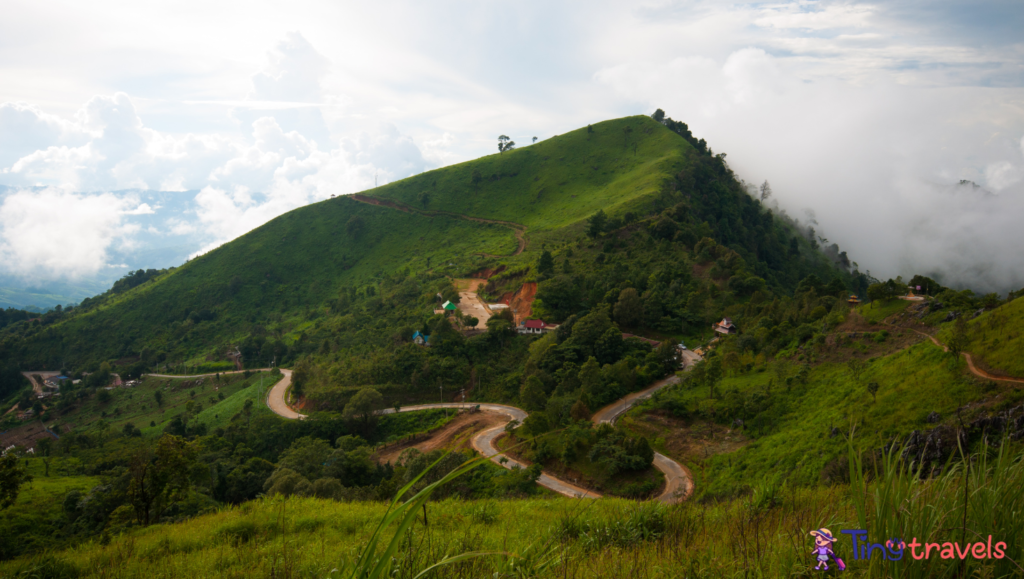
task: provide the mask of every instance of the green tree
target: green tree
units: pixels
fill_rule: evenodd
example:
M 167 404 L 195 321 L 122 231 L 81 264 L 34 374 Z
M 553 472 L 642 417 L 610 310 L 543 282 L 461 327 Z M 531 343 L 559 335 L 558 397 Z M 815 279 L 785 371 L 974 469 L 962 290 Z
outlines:
M 0 456 L 0 512 L 14 504 L 20 491 L 21 486 L 31 481 L 33 477 L 28 474 L 16 456 L 13 453 L 9 452 Z
M 631 328 L 637 327 L 643 316 L 643 304 L 641 298 L 635 288 L 627 288 L 620 291 L 617 302 L 614 307 L 614 315 L 615 319 L 620 325 Z
M 968 328 L 965 316 L 961 314 L 957 317 L 953 327 L 951 335 L 946 344 L 949 352 L 955 359 L 959 359 L 961 353 L 966 350 L 969 340 Z
M 344 418 L 350 420 L 357 418 L 361 419 L 365 427 L 369 426 L 376 412 L 383 407 L 383 396 L 376 390 L 372 388 L 366 387 L 357 392 L 349 401 L 344 408 L 343 413 Z
M 871 382 L 867 384 L 867 391 L 871 394 L 873 398 L 873 402 L 877 402 L 876 395 L 879 389 L 879 384 L 876 382 Z
M 498 145 L 499 153 L 502 154 L 506 151 L 509 151 L 515 148 L 515 142 L 511 140 L 508 136 L 504 135 L 500 135 L 498 138 Z
M 158 518 L 165 507 L 179 498 L 187 496 L 191 484 L 189 475 L 198 455 L 200 445 L 199 441 L 187 442 L 184 438 L 166 434 L 160 438 L 154 451 L 144 447 L 139 449 L 129 461 L 128 470 L 129 479 L 128 496 L 130 503 L 135 511 L 138 524 L 148 525 L 150 521 Z
M 533 412 L 543 410 L 547 402 L 547 398 L 542 381 L 537 376 L 529 376 L 520 389 L 520 400 L 526 410 Z
M 597 398 L 600 393 L 602 384 L 601 369 L 596 357 L 591 356 L 582 366 L 579 373 L 579 379 L 582 389 L 584 395 L 591 399 Z
M 542 275 L 549 276 L 554 273 L 554 263 L 552 254 L 548 250 L 544 250 L 541 255 L 537 267 L 537 272 Z
M 277 468 L 289 468 L 310 480 L 316 480 L 323 476 L 325 463 L 334 450 L 327 441 L 309 436 L 305 436 L 294 441 L 280 456 L 277 463 Z
M 479 323 L 479 319 L 473 316 L 469 316 L 465 318 L 465 324 L 471 328 L 475 329 Z
M 723 376 L 722 364 L 720 358 L 716 356 L 707 362 L 707 367 L 705 371 L 704 381 L 709 390 L 709 399 L 714 398 L 714 389 L 721 380 Z
M 652 115 L 652 119 L 660 123 L 664 122 L 665 117 L 665 113 L 662 109 L 658 108 Z
M 772 194 L 772 190 L 767 180 L 765 180 L 759 189 L 759 197 L 761 202 L 764 203 L 770 198 Z
M 429 205 L 431 198 L 430 192 L 424 191 L 418 194 L 418 200 L 425 209 Z
M 587 223 L 587 233 L 591 238 L 595 238 L 601 235 L 605 230 L 608 219 L 603 210 L 599 209 L 595 214 L 588 218 Z
M 573 421 L 588 421 L 591 417 L 591 412 L 588 406 L 582 399 L 578 399 L 571 408 L 570 415 Z
M 478 185 L 482 180 L 482 176 L 481 172 L 477 169 L 472 172 L 471 181 L 473 185 Z
M 365 230 L 366 226 L 364 219 L 358 215 L 353 215 L 348 220 L 346 224 L 346 231 L 349 236 L 354 239 L 359 239 Z

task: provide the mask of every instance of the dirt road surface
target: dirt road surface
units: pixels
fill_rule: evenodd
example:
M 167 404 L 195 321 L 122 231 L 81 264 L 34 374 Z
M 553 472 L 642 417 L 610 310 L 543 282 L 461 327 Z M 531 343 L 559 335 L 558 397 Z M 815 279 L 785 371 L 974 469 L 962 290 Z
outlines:
M 33 388 L 33 392 L 37 395 L 44 393 L 44 385 L 36 380 L 32 375 L 39 375 L 44 380 L 49 377 L 60 375 L 60 371 L 30 371 L 21 373 L 29 380 Z
M 287 369 L 281 368 L 282 379 L 270 390 L 267 400 L 267 406 L 275 413 L 285 418 L 302 420 L 306 418 L 306 415 L 300 414 L 291 409 L 286 402 L 286 394 L 291 382 L 292 371 Z M 185 376 L 178 375 L 147 374 L 147 376 L 162 378 L 191 378 L 215 376 L 218 373 Z M 222 372 L 218 374 L 235 374 L 242 373 L 245 371 L 233 371 L 229 372 Z M 269 369 L 260 369 L 264 371 L 269 371 Z
M 403 451 L 414 447 L 423 453 L 452 447 L 452 443 L 456 443 L 455 448 L 471 448 L 471 438 L 476 432 L 499 425 L 503 426 L 509 421 L 504 415 L 490 412 L 478 412 L 461 414 L 427 438 L 388 446 L 374 456 L 375 460 L 382 463 L 396 463 Z
M 687 499 L 692 495 L 694 488 L 692 476 L 685 466 L 666 456 L 655 452 L 654 466 L 664 474 L 666 482 L 665 488 L 656 500 L 665 503 L 676 503 Z M 599 410 L 592 417 L 592 421 L 596 424 L 606 423 L 613 424 L 618 417 L 641 400 L 648 398 L 660 389 L 679 382 L 679 377 L 674 375 L 657 382 L 646 389 L 626 396 L 622 399 Z M 695 360 L 699 361 L 701 357 L 687 351 Z M 687 367 L 691 366 L 693 362 L 688 362 Z
M 479 321 L 477 328 L 485 328 L 487 320 L 491 317 L 491 313 L 482 300 L 478 296 L 476 292 L 479 287 L 487 282 L 486 280 L 478 279 L 458 279 L 457 282 L 460 288 L 459 294 L 460 300 L 458 307 L 465 315 L 476 317 Z M 460 289 L 463 287 L 467 289 Z
M 506 424 L 513 419 L 522 422 L 528 414 L 523 410 L 513 407 L 504 405 L 483 403 L 478 404 L 466 403 L 452 403 L 448 404 L 429 404 L 404 407 L 400 408 L 401 412 L 421 410 L 435 408 L 453 408 L 470 409 L 478 406 L 482 412 L 489 412 L 503 415 L 503 419 L 496 425 L 481 431 L 471 437 L 471 445 L 478 452 L 489 458 L 495 463 L 509 469 L 514 467 L 527 468 L 523 464 L 510 458 L 502 456 L 494 444 L 495 439 L 503 433 Z M 557 478 L 543 471 L 537 483 L 565 496 L 576 498 L 600 498 L 600 494 L 582 488 Z M 394 409 L 388 409 L 383 413 L 393 413 Z

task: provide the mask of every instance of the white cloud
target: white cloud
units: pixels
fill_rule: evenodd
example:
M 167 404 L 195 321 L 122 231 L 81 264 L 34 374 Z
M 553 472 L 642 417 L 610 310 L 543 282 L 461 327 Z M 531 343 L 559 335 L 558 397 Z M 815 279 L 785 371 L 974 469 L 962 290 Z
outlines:
M 145 215 L 154 214 L 155 210 L 146 203 L 141 203 L 138 207 L 132 210 L 123 212 L 124 215 Z
M 112 245 L 133 232 L 126 229 L 121 220 L 122 212 L 133 204 L 131 199 L 118 197 L 109 193 L 94 195 L 77 194 L 57 188 L 49 188 L 39 191 L 16 191 L 7 195 L 0 206 L 0 261 L 7 273 L 13 273 L 29 279 L 71 279 L 97 273 L 106 266 L 107 254 Z
M 157 4 L 128 14 L 100 0 L 86 8 L 57 0 L 58 10 L 15 1 L 0 22 L 0 93 L 0 140 L 0 184 L 23 187 L 41 184 L 96 191 L 130 188 L 199 192 L 185 220 L 173 222 L 162 212 L 158 228 L 209 248 L 301 204 L 387 181 L 494 152 L 494 137 L 506 133 L 522 144 L 608 118 L 663 108 L 728 157 L 740 176 L 754 182 L 767 178 L 792 214 L 814 206 L 823 230 L 875 273 L 894 276 L 917 263 L 937 263 L 933 250 L 968 259 L 966 249 L 947 248 L 928 223 L 960 228 L 973 247 L 1006 259 L 1000 267 L 1022 269 L 1013 252 L 998 249 L 999 234 L 1016 239 L 1003 220 L 1024 183 L 1024 54 L 1020 40 L 1021 13 L 1010 4 L 981 1 L 967 9 L 954 3 L 851 3 L 832 0 L 726 4 L 704 0 L 658 0 L 640 5 L 596 0 L 582 13 L 576 6 L 537 2 L 437 6 L 411 2 L 342 4 L 314 1 L 279 5 L 259 2 L 245 13 L 217 3 L 182 0 L 169 8 Z M 946 190 L 961 179 L 975 181 L 999 198 L 995 201 Z M 958 261 L 949 271 L 971 272 Z

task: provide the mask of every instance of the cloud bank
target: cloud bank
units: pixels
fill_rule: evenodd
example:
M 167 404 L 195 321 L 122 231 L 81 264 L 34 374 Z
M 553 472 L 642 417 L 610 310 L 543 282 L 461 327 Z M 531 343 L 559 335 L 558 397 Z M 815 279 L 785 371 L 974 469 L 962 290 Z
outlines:
M 3 267 L 24 276 L 84 276 L 105 270 L 124 245 L 186 241 L 191 254 L 208 250 L 302 204 L 494 152 L 494 138 L 502 133 L 524 143 L 605 119 L 663 109 L 710 143 L 745 181 L 771 183 L 780 207 L 796 217 L 813 208 L 820 231 L 878 278 L 926 272 L 951 284 L 1004 292 L 1024 286 L 1024 237 L 1015 217 L 1024 215 L 1024 12 L 1010 3 L 905 2 L 891 3 L 811 1 L 725 4 L 701 0 L 652 0 L 636 4 L 596 0 L 584 12 L 568 4 L 532 2 L 476 5 L 399 2 L 350 6 L 307 0 L 286 7 L 265 3 L 244 14 L 219 3 L 183 0 L 177 11 L 152 6 L 115 23 L 68 2 L 58 11 L 40 12 L 32 3 L 14 1 L 0 27 L 0 70 L 0 182 L 14 190 L 1 199 Z M 32 250 L 19 244 L 19 219 L 44 222 L 28 212 L 44 211 L 57 194 L 67 206 L 107 204 L 110 218 L 77 224 L 91 249 L 71 268 L 55 242 Z M 180 197 L 145 198 L 144 191 L 169 191 Z M 200 9 L 210 17 L 199 21 L 180 15 Z

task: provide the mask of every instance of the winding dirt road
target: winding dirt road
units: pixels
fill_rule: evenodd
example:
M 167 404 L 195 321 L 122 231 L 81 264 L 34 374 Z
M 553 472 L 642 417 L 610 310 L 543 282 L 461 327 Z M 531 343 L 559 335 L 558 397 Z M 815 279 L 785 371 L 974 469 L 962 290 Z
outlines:
M 439 403 L 417 405 L 400 408 L 399 412 L 409 412 L 437 408 L 472 409 L 478 407 L 482 411 L 505 415 L 508 419 L 495 426 L 476 433 L 470 440 L 472 446 L 476 451 L 489 458 L 493 462 L 509 469 L 514 467 L 527 468 L 524 464 L 504 455 L 495 447 L 494 442 L 504 431 L 506 425 L 512 420 L 517 420 L 521 423 L 528 415 L 525 411 L 511 406 L 486 403 Z M 537 483 L 567 497 L 576 498 L 600 498 L 601 495 L 559 479 L 543 471 Z M 383 413 L 393 413 L 395 409 L 386 409 Z
M 493 443 L 504 431 L 507 424 L 513 420 L 521 422 L 529 415 L 524 410 L 506 405 L 487 403 L 436 403 L 400 407 L 399 412 L 409 412 L 437 408 L 470 409 L 477 408 L 481 411 L 504 415 L 507 419 L 494 426 L 478 432 L 471 437 L 470 444 L 477 451 L 495 463 L 510 469 L 514 467 L 527 468 L 524 464 L 502 454 Z M 677 503 L 691 497 L 694 487 L 691 476 L 683 465 L 659 453 L 655 453 L 654 466 L 666 476 L 666 487 L 656 500 L 665 503 Z M 673 375 L 640 392 L 630 394 L 622 400 L 597 411 L 592 419 L 596 425 L 604 422 L 611 423 L 627 409 L 661 389 L 679 381 L 678 377 Z M 303 419 L 307 417 L 290 408 L 285 401 L 292 374 L 291 370 L 281 369 L 282 379 L 271 388 L 267 400 L 268 407 L 278 415 L 288 419 Z M 575 498 L 601 498 L 601 494 L 575 485 L 542 471 L 538 484 L 568 497 Z M 194 378 L 213 376 L 217 374 L 205 374 L 185 376 L 175 375 L 148 374 L 148 376 L 162 378 Z M 384 409 L 381 414 L 395 413 L 395 409 Z M 235 371 L 220 374 L 235 374 L 241 372 Z
M 665 490 L 656 498 L 661 502 L 668 503 L 673 503 L 688 499 L 694 491 L 693 479 L 691 473 L 680 463 L 660 453 L 655 452 L 654 459 L 654 466 L 664 474 L 666 482 Z M 592 420 L 595 424 L 607 423 L 612 424 L 627 410 L 640 401 L 648 398 L 660 389 L 679 382 L 679 376 L 673 375 L 656 383 L 642 391 L 630 394 L 619 401 L 602 408 L 593 415 Z

